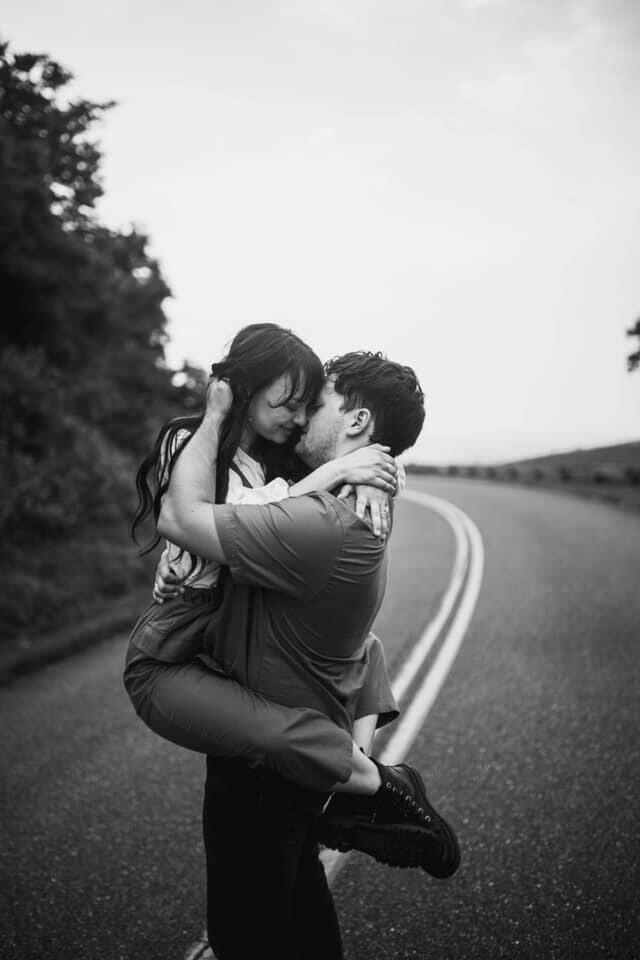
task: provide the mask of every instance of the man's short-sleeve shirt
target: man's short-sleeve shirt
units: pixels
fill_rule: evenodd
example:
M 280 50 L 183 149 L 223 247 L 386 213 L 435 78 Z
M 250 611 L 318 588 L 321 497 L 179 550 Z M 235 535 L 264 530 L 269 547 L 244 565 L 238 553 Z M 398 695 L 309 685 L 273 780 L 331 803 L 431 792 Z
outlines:
M 351 503 L 324 492 L 267 505 L 235 507 L 229 504 L 216 507 L 216 527 L 231 573 L 222 607 L 211 627 L 210 648 L 216 659 L 231 676 L 269 698 L 286 705 L 311 707 L 324 713 L 345 729 L 351 729 L 360 692 L 364 686 L 372 648 L 366 639 L 384 596 L 387 566 L 385 545 L 356 514 Z

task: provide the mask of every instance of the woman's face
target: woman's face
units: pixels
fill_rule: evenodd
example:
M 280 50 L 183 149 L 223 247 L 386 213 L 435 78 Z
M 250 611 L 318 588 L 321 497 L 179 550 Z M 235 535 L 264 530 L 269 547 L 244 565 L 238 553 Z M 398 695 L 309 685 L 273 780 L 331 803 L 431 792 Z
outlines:
M 307 406 L 296 396 L 289 397 L 291 386 L 289 374 L 284 374 L 269 385 L 256 393 L 250 401 L 248 413 L 250 426 L 257 435 L 278 444 L 287 443 L 295 430 L 303 428 L 307 421 Z

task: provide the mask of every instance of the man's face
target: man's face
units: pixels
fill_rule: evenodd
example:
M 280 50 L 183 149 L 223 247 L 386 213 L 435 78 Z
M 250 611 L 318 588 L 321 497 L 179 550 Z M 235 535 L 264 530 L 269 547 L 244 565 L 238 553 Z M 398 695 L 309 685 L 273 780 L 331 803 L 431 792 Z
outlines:
M 344 398 L 335 391 L 333 380 L 328 379 L 325 383 L 319 395 L 314 411 L 308 421 L 307 426 L 295 448 L 296 452 L 306 465 L 313 469 L 326 463 L 335 457 L 338 443 L 343 433 L 345 421 L 345 413 L 342 407 Z

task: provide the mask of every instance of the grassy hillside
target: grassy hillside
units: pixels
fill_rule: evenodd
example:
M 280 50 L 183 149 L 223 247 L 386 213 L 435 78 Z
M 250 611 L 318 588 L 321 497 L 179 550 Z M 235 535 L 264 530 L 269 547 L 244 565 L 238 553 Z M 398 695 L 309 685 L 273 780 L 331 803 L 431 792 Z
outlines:
M 514 467 L 524 470 L 539 468 L 546 472 L 557 471 L 564 467 L 578 476 L 591 476 L 598 471 L 609 473 L 613 476 L 617 474 L 626 474 L 627 471 L 640 470 L 640 441 L 610 446 L 587 449 L 578 449 L 557 454 L 506 463 L 503 468 Z
M 407 473 L 428 474 L 508 481 L 566 490 L 570 493 L 596 498 L 616 505 L 635 510 L 640 509 L 640 441 L 588 449 L 580 449 L 523 460 L 487 466 L 480 466 L 472 464 L 453 464 L 446 466 L 433 466 L 421 464 L 408 464 Z

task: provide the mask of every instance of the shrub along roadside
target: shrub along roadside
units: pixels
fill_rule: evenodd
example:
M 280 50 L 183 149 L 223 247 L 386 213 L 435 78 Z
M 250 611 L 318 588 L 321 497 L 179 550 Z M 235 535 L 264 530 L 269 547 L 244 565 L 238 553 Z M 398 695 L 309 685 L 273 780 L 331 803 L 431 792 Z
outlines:
M 0 279 L 4 320 L 0 328 L 0 532 L 3 548 L 0 554 L 0 646 L 7 657 L 45 644 L 45 638 L 107 614 L 151 580 L 150 564 L 142 564 L 127 533 L 135 502 L 134 474 L 163 421 L 199 407 L 205 376 L 197 368 L 185 367 L 178 378 L 165 362 L 166 320 L 163 305 L 170 292 L 157 262 L 149 255 L 147 237 L 136 230 L 114 231 L 99 223 L 93 206 L 102 192 L 100 173 L 101 154 L 92 130 L 113 104 L 68 99 L 69 72 L 45 54 L 13 54 L 6 43 L 0 45 Z
M 102 605 L 102 612 L 69 626 L 17 643 L 0 647 L 0 683 L 6 683 L 46 665 L 122 634 L 124 659 L 124 639 L 149 600 L 150 592 L 148 585 L 130 593 L 125 597 L 114 598 L 112 604 Z

